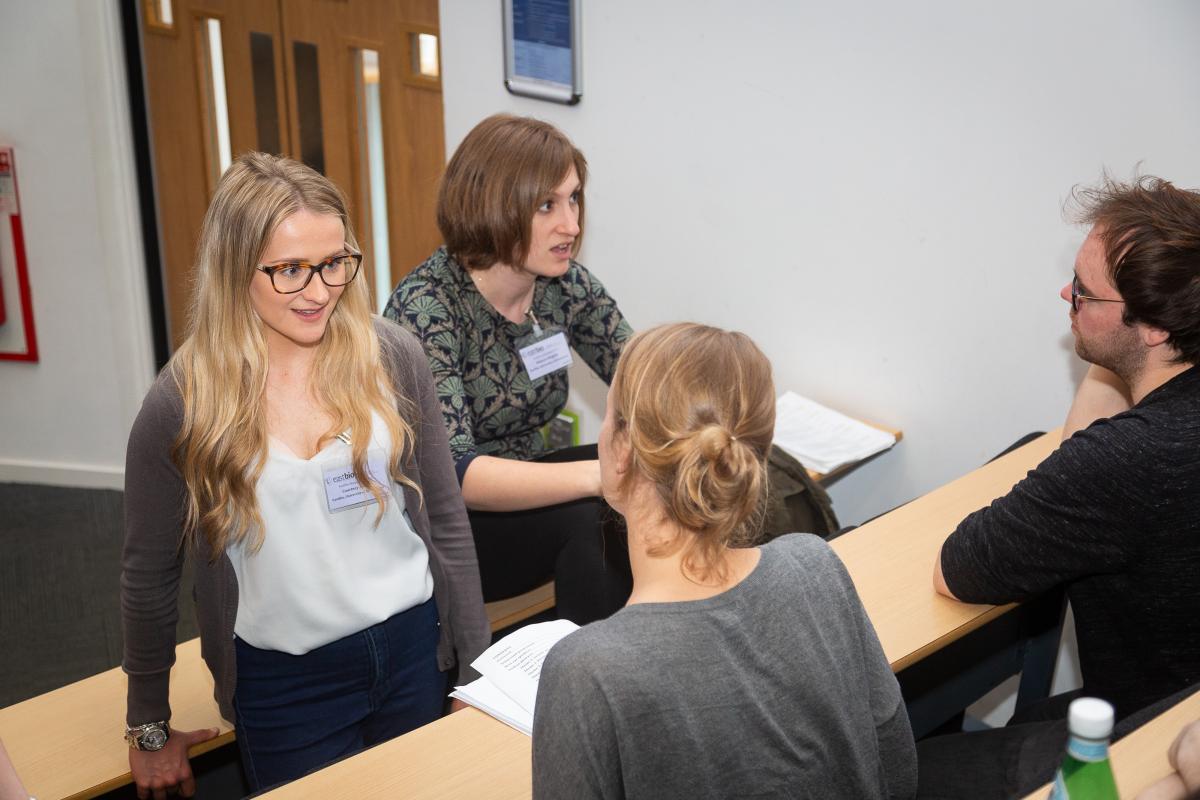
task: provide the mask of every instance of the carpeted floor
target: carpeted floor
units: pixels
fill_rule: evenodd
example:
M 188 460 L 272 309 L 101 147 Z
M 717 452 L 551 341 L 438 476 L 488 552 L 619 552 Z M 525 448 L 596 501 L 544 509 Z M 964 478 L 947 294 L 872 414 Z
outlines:
M 123 514 L 121 491 L 0 483 L 0 708 L 119 665 L 122 653 L 119 585 Z M 181 587 L 179 642 L 196 636 L 189 568 Z

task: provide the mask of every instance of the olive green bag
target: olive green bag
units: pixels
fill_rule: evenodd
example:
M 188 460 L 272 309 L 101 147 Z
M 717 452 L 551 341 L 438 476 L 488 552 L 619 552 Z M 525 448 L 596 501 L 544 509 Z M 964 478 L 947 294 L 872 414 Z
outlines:
M 760 545 L 782 534 L 798 532 L 810 532 L 826 538 L 838 531 L 840 527 L 829 496 L 823 487 L 811 478 L 804 466 L 795 458 L 772 444 L 767 460 L 768 488 L 761 531 L 751 545 Z

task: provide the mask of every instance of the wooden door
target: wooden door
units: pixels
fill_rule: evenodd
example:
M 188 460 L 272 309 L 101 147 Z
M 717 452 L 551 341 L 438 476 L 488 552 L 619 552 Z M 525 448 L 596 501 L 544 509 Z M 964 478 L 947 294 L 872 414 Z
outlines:
M 286 155 L 304 161 L 328 176 L 345 191 L 367 268 L 362 278 L 375 287 L 375 241 L 382 242 L 380 257 L 390 255 L 390 276 L 380 275 L 379 294 L 427 256 L 440 241 L 434 215 L 436 184 L 445 160 L 440 78 L 418 68 L 417 35 L 437 36 L 437 0 L 142 0 L 141 19 L 147 103 L 149 112 L 166 307 L 171 349 L 185 336 L 195 250 L 202 218 L 224 162 L 251 148 Z M 378 126 L 372 135 L 365 110 L 364 53 L 379 63 L 373 109 Z M 227 117 L 227 137 L 222 135 L 221 117 Z

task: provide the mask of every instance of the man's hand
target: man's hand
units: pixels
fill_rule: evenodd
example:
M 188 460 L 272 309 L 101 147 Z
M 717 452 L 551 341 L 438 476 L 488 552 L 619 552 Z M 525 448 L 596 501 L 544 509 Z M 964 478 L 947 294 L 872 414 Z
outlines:
M 195 783 L 188 758 L 188 750 L 191 746 L 214 738 L 220 732 L 214 728 L 194 731 L 183 731 L 173 730 L 163 750 L 154 752 L 129 749 L 129 761 L 139 800 L 148 800 L 153 795 L 154 800 L 166 800 L 168 791 L 177 792 L 184 797 L 192 797 L 195 793 Z
M 1200 792 L 1200 720 L 1196 720 L 1184 727 L 1174 741 L 1169 750 L 1168 755 L 1169 761 L 1176 770 L 1185 785 L 1190 797 Z
M 469 707 L 469 705 L 457 698 L 452 698 L 450 705 L 450 713 L 454 713 L 460 711 Z
M 1170 747 L 1168 753 L 1168 761 L 1176 771 L 1147 787 L 1138 794 L 1136 800 L 1184 800 L 1195 797 L 1200 789 L 1200 719 L 1185 726 L 1180 732 Z

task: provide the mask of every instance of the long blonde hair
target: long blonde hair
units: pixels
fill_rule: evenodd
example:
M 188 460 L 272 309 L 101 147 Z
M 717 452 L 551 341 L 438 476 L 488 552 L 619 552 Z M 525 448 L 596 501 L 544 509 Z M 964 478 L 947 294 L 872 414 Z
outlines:
M 231 544 L 244 543 L 253 551 L 260 547 L 265 533 L 256 498 L 256 485 L 266 461 L 268 444 L 264 400 L 268 366 L 267 347 L 262 323 L 251 306 L 249 290 L 254 271 L 281 221 L 301 210 L 338 216 L 344 225 L 346 244 L 356 246 L 343 195 L 332 182 L 312 169 L 292 160 L 254 152 L 241 155 L 221 177 L 204 219 L 198 245 L 187 337 L 168 365 L 183 399 L 183 423 L 171 454 L 187 486 L 185 537 L 203 536 L 214 560 Z M 400 414 L 396 403 L 413 408 L 388 380 L 372 318 L 366 281 L 360 276 L 345 287 L 317 350 L 311 380 L 315 396 L 334 422 L 321 440 L 322 444 L 349 429 L 354 476 L 379 500 L 378 522 L 388 495 L 367 473 L 366 458 L 374 409 L 382 418 L 395 448 L 389 470 L 392 479 L 419 490 L 400 470 L 412 445 L 413 430 Z
M 766 487 L 766 457 L 773 438 L 775 405 L 771 365 L 766 357 L 747 335 L 693 323 L 676 323 L 652 328 L 636 335 L 624 346 L 611 387 L 615 434 L 628 437 L 633 468 L 627 471 L 618 490 L 628 492 L 637 474 L 651 481 L 666 519 L 682 530 L 674 539 L 653 545 L 647 552 L 653 556 L 668 556 L 684 548 L 684 574 L 704 580 L 725 580 L 723 552 L 727 546 L 745 543 L 761 521 Z

